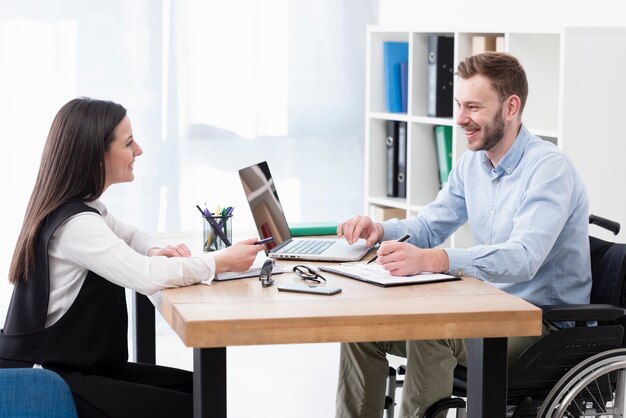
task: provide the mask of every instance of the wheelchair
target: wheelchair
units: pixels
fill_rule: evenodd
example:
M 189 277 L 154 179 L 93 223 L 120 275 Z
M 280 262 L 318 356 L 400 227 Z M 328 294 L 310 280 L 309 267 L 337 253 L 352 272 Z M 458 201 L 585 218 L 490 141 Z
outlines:
M 609 242 L 590 236 L 590 244 L 592 279 L 591 301 L 589 305 L 564 305 L 542 306 L 543 318 L 550 322 L 574 322 L 576 326 L 555 330 L 531 346 L 509 367 L 507 395 L 507 418 L 616 417 L 626 417 L 626 348 L 622 346 L 626 316 L 626 244 Z M 459 364 L 454 371 L 453 397 L 440 400 L 432 405 L 425 413 L 424 418 L 434 418 L 444 411 L 455 408 L 457 418 L 465 417 L 467 385 L 467 369 Z M 396 368 L 390 367 L 385 405 L 387 418 L 394 417 L 395 394 L 396 388 L 401 387 L 405 366 Z M 589 222 L 617 234 L 620 228 L 618 223 L 590 214 Z

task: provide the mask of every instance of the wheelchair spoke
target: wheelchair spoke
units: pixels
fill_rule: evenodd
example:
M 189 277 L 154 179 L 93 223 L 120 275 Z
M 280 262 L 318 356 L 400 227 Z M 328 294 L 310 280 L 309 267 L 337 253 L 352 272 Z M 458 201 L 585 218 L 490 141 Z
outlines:
M 588 385 L 584 389 L 589 395 L 593 402 L 591 403 L 599 406 L 600 404 L 594 395 L 591 391 Z M 595 380 L 596 386 L 599 387 L 597 383 L 597 380 Z M 586 406 L 585 409 L 587 409 Z M 585 402 L 584 400 L 583 402 Z
M 582 409 L 581 410 L 579 405 L 578 407 L 578 402 L 573 402 L 572 405 L 576 407 L 577 410 L 578 408 L 578 416 L 582 415 L 584 411 Z M 571 416 L 574 416 L 567 410 L 566 409 L 565 413 Z
M 623 417 L 623 407 L 626 403 L 626 372 L 626 349 L 618 349 L 605 352 L 589 358 L 567 373 L 548 395 L 540 409 L 539 414 L 540 418 L 587 417 Z
M 604 400 L 603 392 L 598 381 L 599 379 L 594 380 L 594 381 L 597 392 L 600 399 L 600 401 L 596 401 L 595 396 L 591 395 L 594 400 L 594 401 L 599 408 L 601 412 L 606 413 L 607 411 L 606 407 L 608 402 Z M 610 381 L 610 374 L 607 374 L 607 379 L 609 382 L 609 390 L 608 395 L 611 396 L 613 392 L 611 388 Z

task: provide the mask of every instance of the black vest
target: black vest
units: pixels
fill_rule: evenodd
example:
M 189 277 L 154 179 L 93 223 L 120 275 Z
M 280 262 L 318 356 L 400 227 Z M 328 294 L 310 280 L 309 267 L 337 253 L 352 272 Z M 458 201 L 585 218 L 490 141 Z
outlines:
M 26 280 L 21 280 L 15 285 L 4 328 L 0 332 L 0 367 L 30 367 L 34 364 L 40 364 L 47 368 L 62 371 L 76 371 L 108 376 L 113 376 L 124 367 L 128 359 L 127 336 L 128 319 L 124 288 L 114 284 L 89 271 L 76 299 L 65 314 L 56 323 L 44 329 L 49 303 L 49 288 L 48 246 L 51 236 L 64 221 L 76 214 L 87 211 L 99 213 L 80 201 L 71 201 L 58 208 L 47 217 L 43 224 L 37 240 L 36 259 L 34 267 Z

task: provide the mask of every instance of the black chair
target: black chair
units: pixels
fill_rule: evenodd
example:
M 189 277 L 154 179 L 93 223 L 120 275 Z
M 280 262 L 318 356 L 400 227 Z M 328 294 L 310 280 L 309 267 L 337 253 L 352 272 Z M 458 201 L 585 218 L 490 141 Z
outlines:
M 622 417 L 626 408 L 626 349 L 622 348 L 626 310 L 626 244 L 618 244 L 590 237 L 592 280 L 591 305 L 542 306 L 543 318 L 551 322 L 572 321 L 576 326 L 552 332 L 527 349 L 509 368 L 508 379 L 508 417 L 516 418 L 537 417 L 585 416 Z M 439 400 L 426 411 L 424 418 L 433 418 L 443 411 L 457 408 L 457 417 L 465 416 L 465 401 L 467 385 L 467 369 L 457 365 L 454 378 L 453 397 Z M 397 369 L 391 368 L 386 401 L 387 417 L 393 417 L 395 387 L 403 385 L 398 376 L 404 374 L 404 365 Z M 610 230 L 615 234 L 619 233 L 620 224 L 592 215 L 589 222 Z

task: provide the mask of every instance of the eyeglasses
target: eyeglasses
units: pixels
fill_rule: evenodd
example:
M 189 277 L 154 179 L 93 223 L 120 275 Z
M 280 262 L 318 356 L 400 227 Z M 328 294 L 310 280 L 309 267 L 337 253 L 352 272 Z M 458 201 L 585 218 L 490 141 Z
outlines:
M 312 268 L 304 265 L 297 265 L 293 267 L 293 272 L 297 275 L 304 280 L 308 282 L 312 282 L 320 284 L 322 281 L 326 282 L 326 279 L 319 274 Z
M 274 259 L 267 259 L 264 263 L 262 267 L 260 272 L 259 279 L 263 288 L 269 287 L 274 283 L 274 279 L 271 277 L 274 265 Z

